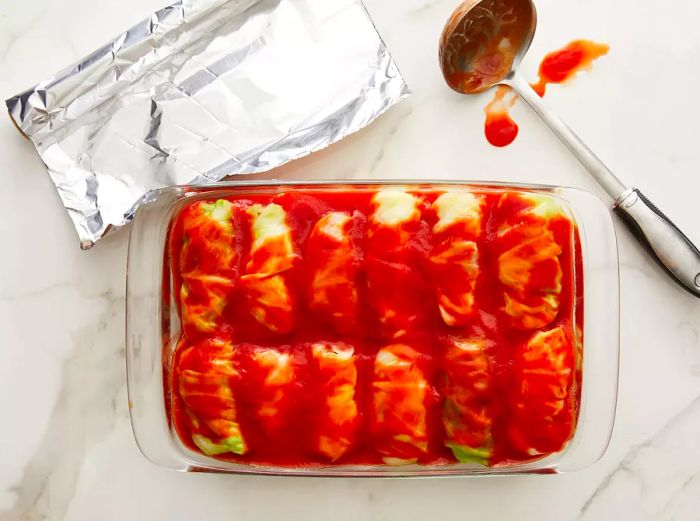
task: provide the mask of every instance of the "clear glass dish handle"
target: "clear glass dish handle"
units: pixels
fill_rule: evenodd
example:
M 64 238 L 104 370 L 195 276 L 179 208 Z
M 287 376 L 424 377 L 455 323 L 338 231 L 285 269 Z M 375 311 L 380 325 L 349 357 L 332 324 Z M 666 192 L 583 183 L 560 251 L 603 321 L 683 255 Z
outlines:
M 669 219 L 637 189 L 626 187 L 567 125 L 551 110 L 542 101 L 540 97 L 520 74 L 514 72 L 503 82 L 515 90 L 541 118 L 614 201 L 613 210 L 643 247 L 670 277 L 684 289 L 700 299 L 700 252 L 678 227 Z

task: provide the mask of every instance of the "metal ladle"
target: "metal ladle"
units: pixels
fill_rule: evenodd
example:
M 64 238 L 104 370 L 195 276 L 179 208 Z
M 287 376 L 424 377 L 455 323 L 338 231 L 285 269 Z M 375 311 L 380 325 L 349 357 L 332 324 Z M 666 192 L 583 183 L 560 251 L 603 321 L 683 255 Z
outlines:
M 625 186 L 559 117 L 544 104 L 540 97 L 520 74 L 518 68 L 531 43 L 536 27 L 536 10 L 531 0 L 468 0 L 458 6 L 444 28 L 440 43 L 440 65 L 446 81 L 456 91 L 466 94 L 478 93 L 498 84 L 513 88 L 541 118 L 613 200 L 613 210 L 652 257 L 679 285 L 696 297 L 700 297 L 700 252 L 684 234 L 652 203 L 636 188 Z

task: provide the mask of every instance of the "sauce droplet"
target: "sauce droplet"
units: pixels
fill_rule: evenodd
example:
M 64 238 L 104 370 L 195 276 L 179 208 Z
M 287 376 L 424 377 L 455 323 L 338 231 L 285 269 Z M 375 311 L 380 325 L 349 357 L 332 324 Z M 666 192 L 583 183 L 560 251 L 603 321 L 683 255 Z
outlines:
M 558 84 L 565 82 L 570 79 L 581 70 L 590 68 L 593 61 L 609 52 L 609 46 L 587 40 L 576 40 L 571 42 L 564 47 L 548 54 L 543 59 L 539 68 L 539 80 L 531 86 L 542 97 L 545 93 L 547 84 L 553 83 Z
M 511 117 L 508 112 L 509 108 L 515 103 L 516 97 L 514 93 L 511 93 L 509 87 L 503 86 L 499 86 L 491 102 L 484 109 L 486 114 L 485 131 L 486 138 L 491 145 L 498 147 L 503 147 L 508 145 L 513 142 L 518 133 L 519 127 Z M 510 99 L 506 100 L 508 94 L 511 94 Z

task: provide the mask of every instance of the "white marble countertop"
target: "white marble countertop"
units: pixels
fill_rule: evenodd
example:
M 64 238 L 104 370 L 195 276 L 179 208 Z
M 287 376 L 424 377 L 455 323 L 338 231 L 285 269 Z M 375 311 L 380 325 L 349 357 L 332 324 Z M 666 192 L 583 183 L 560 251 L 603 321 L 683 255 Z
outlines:
M 74 230 L 34 149 L 5 121 L 0 127 L 0 426 L 0 520 L 77 520 L 294 519 L 315 520 L 536 519 L 541 520 L 698 519 L 700 501 L 700 303 L 671 283 L 619 227 L 621 270 L 621 365 L 618 416 L 610 448 L 599 462 L 584 471 L 564 475 L 435 480 L 290 479 L 177 473 L 155 467 L 138 452 L 129 424 L 124 369 L 124 297 L 127 232 L 116 233 L 88 252 L 80 252 Z M 540 27 L 523 70 L 532 80 L 543 53 L 581 36 L 611 44 L 611 53 L 567 87 L 551 87 L 546 99 L 622 178 L 641 187 L 700 245 L 697 197 L 700 192 L 700 109 L 696 107 L 700 40 L 696 28 L 700 4 L 678 0 L 663 3 L 633 0 L 538 0 Z M 490 147 L 483 138 L 483 108 L 489 96 L 462 97 L 445 88 L 436 63 L 436 39 L 456 0 L 367 0 L 367 6 L 415 94 L 366 130 L 325 151 L 283 169 L 288 177 L 435 177 L 553 183 L 587 188 L 602 193 L 542 124 L 520 102 L 513 112 L 521 126 L 518 141 L 503 150 Z M 162 4 L 164 0 L 25 0 L 0 2 L 0 97 L 4 99 L 87 53 Z

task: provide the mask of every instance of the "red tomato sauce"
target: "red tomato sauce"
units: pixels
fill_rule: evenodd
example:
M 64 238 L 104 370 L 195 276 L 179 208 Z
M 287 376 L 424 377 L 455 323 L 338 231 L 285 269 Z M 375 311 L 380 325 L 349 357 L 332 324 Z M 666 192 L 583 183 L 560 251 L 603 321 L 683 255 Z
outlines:
M 482 404 L 488 417 L 490 453 L 483 463 L 491 466 L 508 465 L 540 458 L 563 449 L 574 432 L 579 406 L 581 381 L 582 271 L 579 235 L 574 223 L 569 218 L 552 219 L 548 229 L 561 251 L 557 257 L 561 270 L 558 312 L 546 326 L 523 330 L 504 311 L 504 287 L 499 281 L 499 260 L 503 252 L 511 250 L 537 223 L 518 220 L 513 232 L 504 236 L 499 230 L 526 208 L 517 204 L 499 205 L 503 191 L 472 192 L 483 197 L 481 228 L 477 243 L 479 255 L 472 316 L 458 326 L 448 326 L 440 313 L 434 287 L 451 281 L 439 280 L 430 263 L 433 229 L 438 219 L 431 205 L 443 191 L 436 188 L 408 191 L 420 198 L 420 218 L 410 227 L 408 242 L 399 248 L 392 247 L 392 237 L 369 234 L 374 188 L 359 187 L 345 192 L 300 188 L 280 194 L 252 193 L 222 198 L 234 204 L 230 222 L 235 232 L 229 243 L 233 257 L 211 243 L 218 237 L 205 223 L 201 236 L 196 230 L 185 237 L 183 223 L 194 202 L 185 207 L 171 224 L 166 273 L 164 277 L 164 296 L 172 295 L 180 317 L 186 305 L 207 307 L 212 303 L 203 293 L 182 299 L 183 269 L 219 273 L 233 281 L 233 289 L 222 292 L 224 304 L 214 315 L 210 332 L 186 327 L 172 356 L 164 356 L 165 392 L 169 420 L 180 441 L 188 448 L 201 453 L 192 436 L 200 432 L 210 439 L 222 438 L 221 429 L 231 429 L 232 410 L 246 448 L 245 455 L 225 452 L 214 455 L 217 459 L 259 465 L 303 467 L 333 464 L 382 464 L 386 454 L 423 464 L 455 464 L 455 456 L 445 444 L 446 366 L 445 338 L 487 338 L 483 356 L 488 366 L 486 402 L 482 396 L 471 402 Z M 274 202 L 285 210 L 296 254 L 292 268 L 282 273 L 294 302 L 293 327 L 289 333 L 272 332 L 249 314 L 248 303 L 240 288 L 240 277 L 245 273 L 253 241 L 250 218 L 245 209 L 256 203 L 264 205 Z M 306 250 L 314 224 L 331 211 L 351 214 L 352 259 L 357 299 L 351 327 L 339 327 L 339 320 L 328 320 L 309 307 L 310 274 L 320 261 Z M 514 424 L 515 407 L 523 398 L 519 390 L 534 383 L 524 382 L 517 353 L 539 332 L 560 327 L 570 343 L 566 371 L 557 375 L 568 383 L 563 412 L 550 424 L 529 425 L 522 418 Z M 319 342 L 338 342 L 355 347 L 352 359 L 355 369 L 354 398 L 356 413 L 331 429 L 334 442 L 325 454 L 318 451 L 319 432 L 329 427 L 327 395 L 331 370 L 320 370 L 311 346 Z M 411 368 L 426 382 L 420 395 L 410 387 L 388 382 L 385 394 L 377 399 L 379 376 L 377 353 L 385 346 L 398 343 L 409 345 L 415 355 Z M 398 338 L 392 338 L 386 322 L 379 321 L 376 301 L 379 290 L 398 303 L 396 309 L 418 314 Z M 525 300 L 531 304 L 553 277 L 545 261 L 532 270 Z M 467 438 L 484 444 L 481 424 L 466 418 L 460 432 L 474 430 Z M 286 361 L 273 372 L 261 361 L 269 348 Z M 184 397 L 181 392 L 186 371 L 195 371 L 197 391 Z M 534 439 L 537 432 L 539 446 L 546 447 L 545 452 L 529 453 L 513 440 Z M 381 285 L 368 286 L 368 270 L 374 261 L 381 263 Z M 532 395 L 531 409 L 545 411 L 547 397 Z M 416 395 L 425 411 L 424 417 L 414 417 Z M 399 441 L 390 434 L 406 431 L 411 442 Z M 230 347 L 211 350 L 211 338 Z M 329 456 L 338 446 L 347 447 L 337 459 Z M 345 383 L 352 382 L 353 371 L 345 371 Z M 543 442 L 541 433 L 552 431 L 552 438 Z M 389 399 L 392 406 L 383 410 L 383 399 Z M 342 306 L 352 305 L 352 300 L 342 299 Z
M 545 96 L 547 84 L 560 84 L 569 81 L 581 70 L 589 69 L 594 61 L 607 53 L 609 49 L 608 45 L 585 40 L 574 40 L 562 48 L 547 54 L 540 63 L 538 81 L 530 85 L 541 97 Z M 492 145 L 498 147 L 505 147 L 514 141 L 518 133 L 518 124 L 509 116 L 509 110 L 514 104 L 517 98 L 514 92 L 507 101 L 508 87 L 502 86 L 496 90 L 494 96 L 485 109 L 486 116 L 484 130 L 487 141 Z
M 610 50 L 608 45 L 594 42 L 589 40 L 575 40 L 563 47 L 546 55 L 540 64 L 538 81 L 531 86 L 541 96 L 545 95 L 547 85 L 553 83 L 559 84 L 568 81 L 580 71 L 589 68 L 593 61 L 605 55 Z
M 497 147 L 503 147 L 508 145 L 514 141 L 517 136 L 519 129 L 518 125 L 510 116 L 507 112 L 499 112 L 501 113 L 488 114 L 485 123 L 485 136 L 490 144 Z
M 507 86 L 499 86 L 491 102 L 486 106 L 485 111 L 486 117 L 484 130 L 487 141 L 492 145 L 498 147 L 503 147 L 508 145 L 514 141 L 517 136 L 519 129 L 518 125 L 510 116 L 509 109 L 514 103 L 516 98 L 512 94 L 509 100 L 506 100 L 510 90 Z

